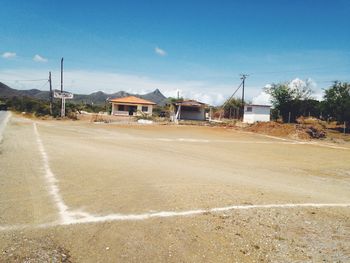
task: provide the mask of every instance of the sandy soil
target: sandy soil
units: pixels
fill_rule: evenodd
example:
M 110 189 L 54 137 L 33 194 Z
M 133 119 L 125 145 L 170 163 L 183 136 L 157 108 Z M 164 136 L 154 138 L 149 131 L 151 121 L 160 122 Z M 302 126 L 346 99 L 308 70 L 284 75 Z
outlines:
M 54 196 L 50 191 L 50 184 L 56 184 L 62 202 L 68 207 L 68 211 L 87 213 L 95 217 L 120 214 L 125 215 L 215 208 L 236 205 L 321 203 L 341 203 L 350 204 L 350 148 L 348 144 L 329 144 L 310 142 L 304 144 L 290 140 L 284 140 L 223 128 L 190 126 L 97 124 L 80 121 L 36 121 L 37 135 L 32 121 L 13 115 L 3 134 L 4 139 L 0 147 L 0 261 L 11 262 L 137 262 L 141 261 L 148 262 L 301 262 L 350 262 L 350 207 L 328 207 L 262 208 L 230 210 L 221 212 L 207 212 L 185 216 L 148 218 L 141 220 L 117 220 L 81 223 L 73 220 L 70 225 L 64 225 Z M 45 176 L 45 161 L 38 145 L 38 134 L 44 148 L 49 168 L 57 181 L 49 182 Z

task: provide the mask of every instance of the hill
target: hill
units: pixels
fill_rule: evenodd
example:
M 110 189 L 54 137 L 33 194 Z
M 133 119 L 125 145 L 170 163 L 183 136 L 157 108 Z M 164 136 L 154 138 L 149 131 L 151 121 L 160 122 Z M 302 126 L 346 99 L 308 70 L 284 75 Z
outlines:
M 96 104 L 103 105 L 108 98 L 117 98 L 129 96 L 134 96 L 148 100 L 152 101 L 161 106 L 164 105 L 167 98 L 157 89 L 155 91 L 142 95 L 138 94 L 134 94 L 123 91 L 115 92 L 117 93 L 108 94 L 101 91 L 95 92 L 88 95 L 84 94 L 74 94 L 74 99 L 70 102 L 77 103 L 81 103 L 81 102 L 89 104 Z M 14 89 L 0 82 L 0 98 L 8 98 L 16 96 L 20 97 L 25 96 L 38 99 L 49 100 L 49 91 L 42 91 L 37 89 L 25 90 L 20 90 Z

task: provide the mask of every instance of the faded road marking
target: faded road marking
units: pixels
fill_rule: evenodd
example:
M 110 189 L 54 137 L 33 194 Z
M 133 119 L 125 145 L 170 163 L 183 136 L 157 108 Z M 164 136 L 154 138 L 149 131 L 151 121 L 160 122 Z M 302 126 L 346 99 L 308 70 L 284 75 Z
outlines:
M 71 220 L 71 217 L 68 212 L 68 207 L 64 202 L 59 192 L 59 189 L 57 183 L 58 182 L 50 168 L 48 155 L 47 154 L 45 150 L 41 139 L 38 131 L 36 123 L 33 123 L 35 133 L 37 142 L 41 156 L 43 161 L 45 176 L 49 191 L 49 193 L 52 197 L 59 211 L 59 212 L 61 223 L 63 223 Z
M 1 111 L 0 112 L 1 115 L 5 115 L 5 116 L 2 121 L 2 123 L 0 118 L 0 143 L 2 142 L 3 138 L 3 133 L 11 116 L 11 112 Z
M 236 205 L 207 209 L 202 209 L 182 211 L 162 211 L 149 213 L 135 214 L 118 214 L 98 215 L 94 215 L 84 212 L 77 211 L 73 213 L 76 217 L 80 215 L 80 218 L 72 218 L 69 220 L 62 222 L 55 222 L 37 225 L 18 225 L 0 226 L 0 231 L 5 231 L 18 230 L 26 228 L 42 228 L 53 227 L 63 225 L 69 225 L 93 223 L 97 223 L 119 221 L 141 221 L 156 218 L 184 217 L 188 217 L 202 214 L 210 212 L 215 213 L 225 212 L 233 210 L 242 210 L 265 209 L 274 209 L 272 208 L 281 209 L 308 208 L 350 208 L 350 203 L 301 203 L 297 204 L 290 203 L 288 204 L 272 204 L 250 205 Z

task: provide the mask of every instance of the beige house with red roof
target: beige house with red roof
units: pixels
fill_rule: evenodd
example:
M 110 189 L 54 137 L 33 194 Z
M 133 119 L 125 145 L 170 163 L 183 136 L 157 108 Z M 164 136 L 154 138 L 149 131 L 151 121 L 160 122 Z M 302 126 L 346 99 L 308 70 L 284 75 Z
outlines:
M 111 115 L 128 116 L 152 115 L 153 110 L 153 106 L 157 104 L 156 103 L 133 96 L 129 96 L 127 97 L 111 99 L 109 101 L 112 105 Z

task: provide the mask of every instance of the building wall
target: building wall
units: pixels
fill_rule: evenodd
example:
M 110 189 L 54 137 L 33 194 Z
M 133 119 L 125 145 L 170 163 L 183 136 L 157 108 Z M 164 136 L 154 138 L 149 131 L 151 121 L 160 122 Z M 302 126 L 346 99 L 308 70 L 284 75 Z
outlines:
M 266 122 L 270 121 L 270 107 L 255 106 L 251 106 L 247 105 L 246 107 L 245 105 L 244 113 L 243 122 L 247 123 L 262 122 Z M 252 107 L 252 111 L 250 112 L 247 111 L 247 107 Z
M 139 115 L 141 115 L 140 111 L 141 112 L 143 112 L 143 113 L 148 115 L 152 115 L 153 109 L 153 105 L 137 105 L 137 110 Z M 148 111 L 142 111 L 142 107 L 148 107 Z
M 187 120 L 205 120 L 205 111 L 204 107 L 203 107 L 198 110 L 200 111 L 186 111 L 185 109 L 181 109 L 180 118 L 180 119 Z

